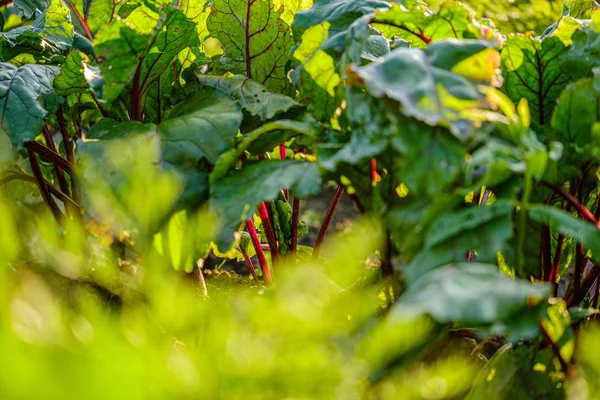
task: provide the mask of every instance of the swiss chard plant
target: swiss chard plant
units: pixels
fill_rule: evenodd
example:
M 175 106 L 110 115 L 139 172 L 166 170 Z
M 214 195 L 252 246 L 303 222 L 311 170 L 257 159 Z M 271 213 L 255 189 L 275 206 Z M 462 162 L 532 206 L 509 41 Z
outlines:
M 446 1 L 431 9 L 422 0 L 197 0 L 164 1 L 154 0 L 19 0 L 5 10 L 19 10 L 23 21 L 0 33 L 0 188 L 16 201 L 29 204 L 39 213 L 51 211 L 61 232 L 83 227 L 91 237 L 108 236 L 123 263 L 138 263 L 140 254 L 150 253 L 177 270 L 200 271 L 209 253 L 245 261 L 254 285 L 276 283 L 279 272 L 302 262 L 331 263 L 323 244 L 340 198 L 348 195 L 361 215 L 381 221 L 384 239 L 371 264 L 380 269 L 381 306 L 389 318 L 428 315 L 447 328 L 513 344 L 491 357 L 469 395 L 475 399 L 498 392 L 507 398 L 535 398 L 543 387 L 545 398 L 562 398 L 565 380 L 575 388 L 574 327 L 597 312 L 600 283 L 600 17 L 595 1 L 566 1 L 557 20 L 542 32 L 510 33 L 457 1 Z M 337 187 L 312 248 L 298 245 L 308 226 L 302 220 L 301 200 L 318 194 L 327 182 Z M 207 211 L 220 222 L 207 232 L 198 216 Z M 160 208 L 144 203 L 144 196 L 161 197 Z M 506 381 L 520 379 L 522 397 Z M 490 369 L 500 371 L 505 380 L 493 379 Z

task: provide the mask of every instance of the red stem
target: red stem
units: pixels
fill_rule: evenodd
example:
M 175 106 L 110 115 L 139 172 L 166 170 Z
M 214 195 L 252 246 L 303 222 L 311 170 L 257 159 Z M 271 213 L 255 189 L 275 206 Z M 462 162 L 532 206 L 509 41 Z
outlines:
M 375 185 L 377 181 L 378 172 L 377 171 L 377 163 L 376 159 L 371 159 L 370 165 L 371 167 L 371 180 L 373 185 Z
M 69 195 L 69 187 L 67 182 L 65 178 L 64 172 L 54 163 L 54 171 L 57 177 L 61 191 L 68 195 Z M 43 135 L 45 139 L 47 147 L 54 151 L 58 154 L 58 150 L 56 146 L 49 128 L 46 124 L 43 128 Z
M 264 276 L 266 281 L 270 284 L 272 283 L 272 279 L 266 260 L 265 255 L 263 251 L 255 228 L 252 220 L 248 218 L 247 223 L 248 228 L 251 238 L 252 242 L 255 248 L 256 254 Z
M 67 0 L 74 14 L 81 24 L 89 40 L 92 41 L 94 40 L 94 37 L 85 18 L 83 18 L 72 1 L 71 0 Z
M 254 279 L 257 284 L 261 284 L 257 274 L 253 264 L 249 256 L 245 250 L 240 247 L 240 250 L 242 253 L 246 263 Z
M 62 220 L 62 214 L 59 208 L 49 192 L 44 180 L 43 174 L 39 165 L 37 157 L 34 151 L 30 148 L 26 147 L 28 155 L 31 168 L 35 179 L 37 183 L 43 198 L 50 208 L 52 213 L 57 221 L 61 224 Z
M 560 186 L 556 186 L 546 182 L 541 182 L 546 186 L 550 188 L 559 194 L 576 209 L 581 217 L 596 225 L 598 229 L 600 229 L 600 225 L 594 215 L 570 193 Z
M 313 259 L 318 259 L 323 242 L 328 230 L 334 215 L 336 209 L 343 195 L 345 188 L 341 185 L 339 185 L 329 206 L 323 221 L 317 238 L 314 246 L 312 255 Z
M 259 206 L 258 212 L 262 222 L 264 230 L 266 236 L 274 266 L 277 262 L 279 254 L 277 240 L 275 234 L 267 208 L 264 201 Z

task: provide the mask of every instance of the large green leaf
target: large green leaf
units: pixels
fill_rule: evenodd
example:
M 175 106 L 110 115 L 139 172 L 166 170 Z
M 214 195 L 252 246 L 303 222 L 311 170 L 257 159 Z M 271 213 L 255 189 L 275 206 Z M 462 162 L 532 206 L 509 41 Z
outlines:
M 198 44 L 198 39 L 194 23 L 185 17 L 182 11 L 166 8 L 163 15 L 156 14 L 150 10 L 140 7 L 128 16 L 126 20 L 115 17 L 112 22 L 100 31 L 94 41 L 94 46 L 97 56 L 102 58 L 101 71 L 105 82 L 103 92 L 104 97 L 108 102 L 116 99 L 124 88 L 131 83 L 143 102 L 144 96 L 183 49 Z
M 462 263 L 464 264 L 451 265 L 431 271 L 409 286 L 407 290 L 393 307 L 392 312 L 400 315 L 415 316 L 428 313 L 441 323 L 456 322 L 464 326 L 474 326 L 479 327 L 492 334 L 508 333 L 508 341 L 533 337 L 538 333 L 538 320 L 545 308 L 544 300 L 550 295 L 551 289 L 550 284 L 536 285 L 524 280 L 516 280 L 502 274 L 495 265 L 473 263 Z
M 87 136 L 91 139 L 100 139 L 99 143 L 117 140 L 146 133 L 157 133 L 161 144 L 161 164 L 178 172 L 183 180 L 183 191 L 176 207 L 195 208 L 208 199 L 208 181 L 209 173 L 220 155 L 234 146 L 234 140 L 242 119 L 241 108 L 223 92 L 210 88 L 206 88 L 173 109 L 168 118 L 157 125 L 132 122 L 119 123 L 109 119 L 103 119 L 92 128 Z
M 4 61 L 8 61 L 20 54 L 30 54 L 39 59 L 46 58 L 51 58 L 53 55 L 68 51 L 73 44 L 74 27 L 71 23 L 70 12 L 66 5 L 60 0 L 52 0 L 49 4 L 47 8 L 36 13 L 36 19 L 33 24 L 19 27 L 6 32 L 0 33 L 0 60 Z
M 197 74 L 198 81 L 202 84 L 218 88 L 223 90 L 240 103 L 244 109 L 252 115 L 257 116 L 263 121 L 270 120 L 279 114 L 284 113 L 293 108 L 301 105 L 289 97 L 272 91 L 259 83 L 245 76 L 239 75 L 235 75 L 231 77 L 224 77 L 209 75 Z
M 116 99 L 124 88 L 129 84 L 133 77 L 138 66 L 151 42 L 151 36 L 148 34 L 143 34 L 138 32 L 120 18 L 115 18 L 112 23 L 103 28 L 96 36 L 94 42 L 94 46 L 96 54 L 103 62 L 101 64 L 101 72 L 104 79 L 103 96 L 107 101 L 112 101 Z
M 556 100 L 571 78 L 570 74 L 576 72 L 561 67 L 561 56 L 565 55 L 573 33 L 580 26 L 577 22 L 567 18 L 562 20 L 558 27 L 551 35 L 540 38 L 522 35 L 513 35 L 509 37 L 502 51 L 502 64 L 505 81 L 503 89 L 515 104 L 523 98 L 527 99 L 531 112 L 532 121 L 541 126 L 549 124 L 556 104 Z
M 399 4 L 393 4 L 389 10 L 379 10 L 375 12 L 370 24 L 390 39 L 400 38 L 410 42 L 413 47 L 425 47 L 433 41 L 452 38 L 459 39 L 471 39 L 483 36 L 479 25 L 474 22 L 472 12 L 465 6 L 457 2 L 443 2 L 438 12 L 433 13 L 421 0 L 409 0 Z
M 284 91 L 289 86 L 285 66 L 289 59 L 289 53 L 292 46 L 292 37 L 289 25 L 281 17 L 284 11 L 282 5 L 277 6 L 273 0 L 214 0 L 211 9 L 207 22 L 207 26 L 211 36 L 219 40 L 226 53 L 221 57 L 221 67 L 226 71 L 236 74 L 242 74 L 276 91 Z
M 13 145 L 16 149 L 20 149 L 25 141 L 32 140 L 40 133 L 44 123 L 44 119 L 49 111 L 54 109 L 58 102 L 58 98 L 53 89 L 52 84 L 55 77 L 61 71 L 56 67 L 41 65 L 29 64 L 19 68 L 7 63 L 0 63 L 0 128 L 9 134 Z
M 441 126 L 448 127 L 458 138 L 466 138 L 473 135 L 478 126 L 476 121 L 470 118 L 468 113 L 487 108 L 484 96 L 480 93 L 476 85 L 465 78 L 446 70 L 432 66 L 424 52 L 420 49 L 398 48 L 383 58 L 382 62 L 376 62 L 363 67 L 351 66 L 348 72 L 351 84 L 364 86 L 368 93 L 377 98 L 388 98 L 399 102 L 401 111 L 404 115 L 416 118 L 432 126 Z
M 438 267 L 451 263 L 467 261 L 467 256 L 470 251 L 475 251 L 477 261 L 491 263 L 496 261 L 497 254 L 505 250 L 509 239 L 513 236 L 512 214 L 514 209 L 514 204 L 506 201 L 501 201 L 489 206 L 473 207 L 458 211 L 447 213 L 434 221 L 427 231 L 423 250 L 414 257 L 403 271 L 408 283 L 416 282 L 421 276 Z
M 66 0 L 72 11 L 74 24 L 81 34 L 85 35 L 86 33 L 82 23 L 85 22 L 90 32 L 94 35 L 103 27 L 111 23 L 114 18 L 119 15 L 122 7 L 127 6 L 137 7 L 138 5 L 133 6 L 134 1 L 126 0 Z
M 336 89 L 342 82 L 341 78 L 337 71 L 335 61 L 333 57 L 321 49 L 328 37 L 329 33 L 330 23 L 324 22 L 309 28 L 305 31 L 299 44 L 293 54 L 294 60 L 300 64 L 291 74 L 292 81 L 299 89 L 301 102 L 309 104 L 308 108 L 317 119 L 328 122 L 333 115 L 339 103 L 335 98 Z
M 316 194 L 319 190 L 321 185 L 321 177 L 316 163 L 286 160 L 275 160 L 262 162 L 249 163 L 240 170 L 232 171 L 226 176 L 211 184 L 211 209 L 220 216 L 222 225 L 226 229 L 222 240 L 227 244 L 233 239 L 228 230 L 234 230 L 239 223 L 251 217 L 262 201 L 271 201 L 277 199 L 279 193 L 285 188 L 289 188 L 291 196 L 304 197 Z
M 552 138 L 564 143 L 568 150 L 566 154 L 566 161 L 578 166 L 588 162 L 593 155 L 598 153 L 600 146 L 599 138 L 594 128 L 600 118 L 598 111 L 600 104 L 600 92 L 597 79 L 583 78 L 567 86 L 558 99 L 556 109 L 553 115 L 552 126 L 555 132 Z

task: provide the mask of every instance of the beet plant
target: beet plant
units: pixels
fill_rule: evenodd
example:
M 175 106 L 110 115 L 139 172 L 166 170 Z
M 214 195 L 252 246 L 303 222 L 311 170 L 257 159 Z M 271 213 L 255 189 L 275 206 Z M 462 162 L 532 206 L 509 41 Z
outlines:
M 571 0 L 530 21 L 481 19 L 468 5 L 447 0 L 431 8 L 421 0 L 173 0 L 23 0 L 2 3 L 0 42 L 0 185 L 6 222 L 0 237 L 0 255 L 13 273 L 43 267 L 54 274 L 94 288 L 105 301 L 126 305 L 160 302 L 160 280 L 175 294 L 182 270 L 207 292 L 204 263 L 211 254 L 244 262 L 249 274 L 240 285 L 273 296 L 270 307 L 280 307 L 289 289 L 291 314 L 301 303 L 323 301 L 305 317 L 316 323 L 301 334 L 317 333 L 327 306 L 354 294 L 373 307 L 365 311 L 355 297 L 321 331 L 341 338 L 336 344 L 352 351 L 333 352 L 354 368 L 361 384 L 339 398 L 394 398 L 388 386 L 404 387 L 393 378 L 445 357 L 442 347 L 469 342 L 469 381 L 443 391 L 414 394 L 411 398 L 596 398 L 599 367 L 585 352 L 593 343 L 600 285 L 600 44 L 600 12 L 595 1 Z M 347 195 L 361 216 L 348 245 L 348 258 L 327 240 L 336 208 Z M 336 187 L 313 246 L 302 246 L 300 240 L 308 231 L 300 201 L 319 194 L 327 183 Z M 424 333 L 421 338 L 399 335 L 405 342 L 395 342 L 393 333 L 404 326 Z M 538 29 L 550 17 L 558 19 L 541 32 L 507 32 L 507 27 Z M 519 2 L 511 8 L 528 15 L 548 2 L 539 1 L 529 7 Z M 352 329 L 336 325 L 341 314 L 359 316 Z M 236 319 L 220 306 L 217 313 L 201 309 L 205 315 Z M 485 16 L 503 15 L 499 3 Z M 246 318 L 253 318 L 248 309 L 235 309 Z M 279 398 L 274 385 L 266 397 Z M 174 330 L 180 325 L 161 314 Z M 194 342 L 187 325 L 182 334 Z M 369 366 L 357 373 L 361 359 Z M 22 280 L 36 286 L 37 277 Z M 248 304 L 265 306 L 256 298 Z M 263 325 L 256 330 L 268 337 Z

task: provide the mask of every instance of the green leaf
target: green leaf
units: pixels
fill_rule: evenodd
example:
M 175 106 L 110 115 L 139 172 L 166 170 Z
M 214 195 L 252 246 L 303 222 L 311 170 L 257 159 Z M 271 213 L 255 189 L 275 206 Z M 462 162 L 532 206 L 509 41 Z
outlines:
M 173 109 L 168 118 L 159 125 L 162 140 L 165 147 L 164 160 L 170 164 L 185 168 L 197 168 L 199 161 L 204 159 L 211 164 L 215 164 L 220 155 L 234 146 L 234 140 L 242 119 L 242 114 L 239 106 L 225 94 L 212 88 L 206 88 Z
M 529 217 L 535 221 L 549 226 L 567 237 L 572 237 L 579 243 L 584 244 L 596 257 L 600 256 L 600 230 L 593 224 L 583 221 L 572 216 L 563 210 L 543 205 L 533 205 L 529 210 Z
M 427 46 L 424 51 L 432 65 L 439 68 L 450 70 L 461 62 L 466 60 L 471 57 L 488 49 L 494 49 L 497 47 L 496 43 L 485 40 L 461 40 L 449 39 L 434 42 Z
M 301 42 L 297 47 L 293 54 L 295 61 L 301 64 L 291 73 L 293 83 L 300 89 L 300 102 L 309 104 L 308 110 L 319 120 L 323 120 L 328 123 L 334 114 L 339 102 L 335 98 L 335 93 L 342 80 L 336 69 L 335 60 L 321 48 L 327 39 L 330 26 L 330 22 L 323 22 L 306 30 L 302 36 Z
M 73 44 L 74 29 L 71 23 L 70 13 L 68 9 L 61 0 L 52 0 L 44 11 L 37 11 L 36 18 L 32 25 L 19 27 L 6 32 L 0 33 L 0 59 L 3 61 L 8 61 L 20 54 L 30 54 L 39 59 L 49 59 L 58 54 L 68 51 Z
M 121 8 L 125 5 L 132 3 L 128 0 L 127 1 L 119 0 L 69 0 L 67 4 L 71 7 L 74 23 L 77 28 L 82 34 L 86 34 L 84 27 L 82 25 L 82 19 L 86 23 L 91 33 L 94 35 L 103 27 L 111 23 L 114 18 L 119 15 Z
M 289 59 L 289 53 L 292 46 L 292 37 L 289 25 L 281 17 L 284 11 L 281 4 L 277 7 L 273 0 L 213 0 L 211 9 L 207 22 L 207 26 L 211 36 L 219 40 L 225 52 L 220 60 L 223 70 L 236 74 L 242 74 L 260 83 L 273 90 L 280 92 L 286 91 L 289 85 L 285 66 Z
M 240 142 L 232 149 L 223 154 L 219 159 L 215 166 L 211 175 L 211 182 L 215 183 L 225 176 L 229 170 L 233 168 L 243 154 L 247 150 L 253 145 L 261 141 L 266 142 L 273 147 L 277 144 L 297 136 L 303 135 L 309 137 L 315 136 L 316 127 L 312 121 L 309 119 L 305 121 L 281 120 L 268 123 L 244 136 Z
M 557 98 L 571 79 L 570 75 L 573 71 L 562 68 L 560 62 L 561 58 L 567 51 L 567 47 L 571 41 L 570 37 L 579 25 L 571 20 L 562 19 L 558 29 L 550 35 L 540 38 L 521 35 L 514 35 L 509 37 L 502 51 L 502 63 L 505 81 L 503 89 L 516 105 L 522 98 L 526 98 L 530 106 L 532 120 L 540 126 L 546 126 L 551 120 Z
M 101 72 L 104 79 L 103 98 L 109 102 L 115 100 L 121 92 L 130 82 L 133 79 L 135 72 L 151 42 L 151 35 L 139 33 L 123 20 L 117 17 L 97 34 L 94 40 L 94 48 L 97 56 L 103 60 L 100 66 Z
M 568 85 L 559 97 L 552 121 L 552 126 L 556 132 L 551 138 L 556 139 L 565 144 L 569 151 L 565 152 L 567 160 L 576 165 L 582 165 L 592 157 L 589 151 L 599 148 L 600 142 L 593 128 L 600 116 L 597 112 L 600 102 L 600 92 L 597 87 L 597 79 L 585 78 Z
M 419 0 L 411 0 L 398 4 L 394 4 L 387 10 L 377 10 L 371 20 L 371 25 L 389 39 L 398 38 L 408 41 L 414 47 L 424 48 L 433 41 L 453 38 L 458 39 L 475 39 L 483 36 L 479 27 L 473 19 L 473 15 L 470 9 L 458 2 L 445 2 L 441 4 L 439 11 L 434 13 L 430 10 Z
M 208 176 L 221 154 L 233 147 L 235 137 L 242 119 L 241 108 L 223 92 L 208 87 L 199 91 L 185 102 L 180 104 L 172 110 L 167 119 L 163 120 L 159 125 L 130 122 L 119 123 L 109 119 L 100 120 L 88 133 L 87 139 L 101 139 L 99 143 L 106 142 L 150 132 L 158 133 L 162 150 L 160 164 L 178 172 L 183 181 L 183 191 L 175 207 L 194 209 L 208 200 Z
M 59 100 L 52 87 L 53 80 L 60 70 L 56 67 L 30 64 L 18 68 L 8 63 L 0 63 L 0 100 L 1 104 L 0 115 L 0 126 L 11 138 L 14 149 L 20 149 L 25 141 L 32 140 L 40 133 L 44 124 L 44 119 L 49 111 L 54 109 Z
M 182 210 L 172 215 L 161 231 L 154 236 L 153 241 L 155 248 L 167 261 L 175 270 L 188 272 L 192 271 L 197 267 L 196 261 L 204 257 L 210 247 L 213 233 L 211 228 L 216 225 L 213 217 L 208 215 L 203 215 L 199 213 L 192 213 L 186 210 Z
M 164 16 L 160 16 L 140 7 L 125 20 L 115 17 L 111 23 L 100 31 L 94 41 L 94 46 L 97 56 L 103 59 L 101 66 L 101 71 L 105 82 L 103 91 L 104 97 L 109 102 L 115 100 L 126 86 L 132 82 L 143 108 L 143 99 L 151 87 L 155 83 L 183 49 L 198 44 L 198 39 L 194 23 L 186 18 L 181 11 L 167 8 Z
M 292 26 L 293 34 L 296 41 L 300 40 L 307 30 L 314 26 L 326 23 L 332 36 L 336 34 L 344 31 L 357 19 L 366 14 L 368 14 L 379 8 L 388 8 L 390 3 L 383 0 L 316 0 L 311 8 L 305 11 L 301 11 L 297 13 Z
M 368 93 L 377 98 L 389 98 L 399 102 L 404 115 L 416 118 L 432 126 L 446 126 L 459 138 L 463 139 L 473 135 L 477 125 L 466 113 L 483 109 L 487 107 L 484 97 L 478 90 L 477 86 L 473 83 L 461 76 L 431 65 L 425 53 L 419 49 L 398 48 L 383 58 L 381 62 L 373 63 L 363 67 L 349 66 L 348 71 L 350 83 L 355 85 L 364 86 Z
M 224 77 L 209 75 L 197 74 L 198 80 L 202 85 L 206 85 L 218 88 L 223 90 L 240 103 L 242 107 L 252 115 L 257 116 L 263 121 L 272 119 L 277 115 L 288 111 L 293 108 L 301 106 L 296 101 L 289 97 L 272 91 L 255 81 L 242 75 L 236 75 L 229 77 Z
M 564 378 L 561 378 L 562 372 L 555 366 L 554 357 L 551 349 L 539 350 L 536 344 L 519 346 L 514 350 L 510 344 L 498 351 L 482 369 L 473 383 L 473 387 L 466 398 L 470 400 L 486 399 L 491 400 L 511 399 L 518 400 L 528 400 L 534 398 L 541 398 L 551 400 L 560 400 L 565 398 L 564 387 Z
M 25 18 L 29 19 L 36 14 L 36 10 L 41 11 L 45 10 L 49 5 L 51 0 L 14 0 L 14 5 L 22 11 Z
M 102 78 L 97 68 L 90 65 L 89 61 L 86 55 L 76 50 L 72 50 L 68 55 L 61 67 L 61 73 L 55 79 L 53 84 L 57 94 L 64 97 L 74 94 L 87 93 L 92 89 L 96 89 L 100 90 L 102 85 Z
M 275 200 L 284 188 L 289 188 L 290 196 L 305 197 L 316 194 L 319 190 L 322 182 L 318 167 L 315 163 L 286 160 L 271 160 L 262 162 L 244 164 L 241 170 L 232 171 L 226 176 L 211 184 L 211 198 L 210 203 L 211 209 L 221 217 L 221 223 L 224 228 L 234 230 L 239 223 L 251 217 L 261 202 Z M 226 230 L 222 239 L 226 244 L 232 239 Z
M 440 323 L 456 322 L 463 326 L 474 326 L 484 328 L 491 334 L 509 333 L 508 340 L 524 339 L 536 336 L 538 320 L 545 307 L 543 300 L 552 292 L 549 284 L 535 285 L 524 280 L 514 280 L 503 274 L 493 265 L 474 263 L 462 263 L 433 270 L 411 284 L 392 309 L 393 314 L 412 317 L 424 314 L 429 314 Z M 527 315 L 527 319 L 519 321 L 520 326 L 513 323 L 514 317 Z
M 403 271 L 408 282 L 416 282 L 421 276 L 436 268 L 451 263 L 467 261 L 467 254 L 473 250 L 478 261 L 491 263 L 496 261 L 497 254 L 506 250 L 508 240 L 513 236 L 513 228 L 512 215 L 514 208 L 514 203 L 507 201 L 499 201 L 489 206 L 473 207 L 458 211 L 446 213 L 435 220 L 427 230 L 424 247 L 410 262 Z

